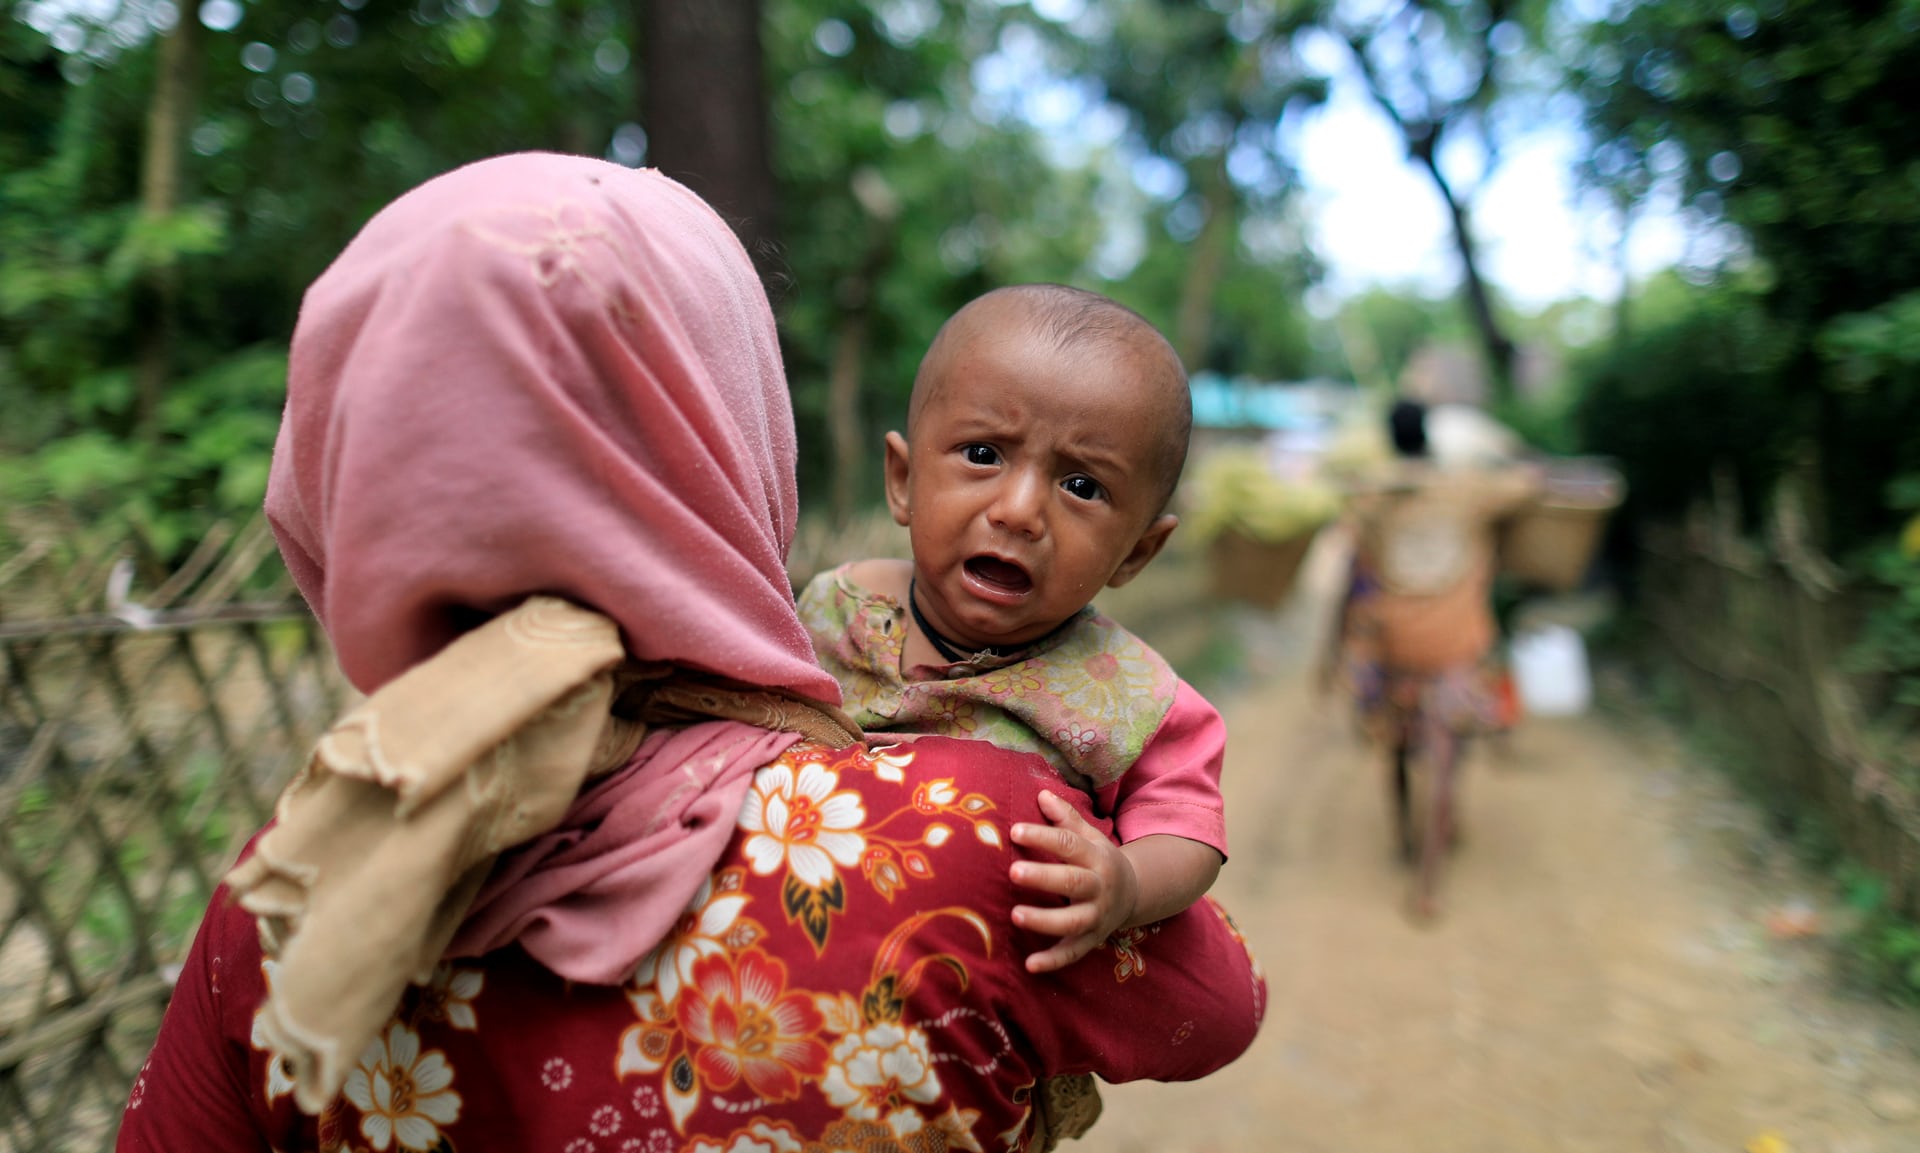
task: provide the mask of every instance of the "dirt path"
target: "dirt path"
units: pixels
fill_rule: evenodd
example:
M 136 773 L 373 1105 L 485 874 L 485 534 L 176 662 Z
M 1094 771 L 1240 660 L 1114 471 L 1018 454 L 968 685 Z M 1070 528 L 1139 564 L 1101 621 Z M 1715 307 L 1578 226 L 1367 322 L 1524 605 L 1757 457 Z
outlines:
M 1233 734 L 1226 775 L 1234 856 L 1216 889 L 1249 936 L 1268 973 L 1272 1003 L 1256 1048 L 1230 1069 L 1197 1084 L 1109 1087 L 1106 1115 L 1081 1148 L 1144 1153 L 1258 1151 L 1285 1153 L 1527 1153 L 1646 1150 L 1676 1153 L 1909 1153 L 1920 1149 L 1920 1034 L 1913 1019 L 1833 991 L 1820 942 L 1775 940 L 1764 928 L 1768 912 L 1809 895 L 1802 880 L 1756 868 L 1764 838 L 1748 810 L 1660 733 L 1603 717 L 1529 722 L 1505 753 L 1477 749 L 1466 775 L 1464 846 L 1447 874 L 1443 923 L 1417 930 L 1399 914 L 1404 877 L 1389 853 L 1380 770 L 1351 735 L 1343 708 L 1312 698 L 1296 661 L 1310 630 L 1299 615 L 1268 624 L 1271 677 L 1222 702 Z

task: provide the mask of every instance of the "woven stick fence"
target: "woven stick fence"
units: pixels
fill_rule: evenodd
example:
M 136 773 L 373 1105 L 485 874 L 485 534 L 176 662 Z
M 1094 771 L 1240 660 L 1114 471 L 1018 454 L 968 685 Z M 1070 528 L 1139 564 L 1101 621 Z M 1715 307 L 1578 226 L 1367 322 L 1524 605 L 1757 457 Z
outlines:
M 162 565 L 141 536 L 99 547 L 78 546 L 79 534 L 43 526 L 11 534 L 25 544 L 0 554 L 0 1153 L 47 1153 L 110 1148 L 130 1086 L 141 1065 L 202 911 L 241 844 L 269 816 L 277 790 L 348 697 L 322 635 L 290 586 L 263 521 L 236 531 L 218 528 L 178 567 Z
M 1915 789 L 1915 765 L 1902 763 L 1899 749 L 1876 735 L 1855 678 L 1844 671 L 1844 655 L 1859 632 L 1863 604 L 1858 593 L 1843 586 L 1839 571 L 1812 550 L 1790 515 L 1778 518 L 1765 549 L 1738 537 L 1719 515 L 1702 514 L 1689 525 L 1645 534 L 1643 589 L 1649 615 L 1685 675 L 1688 709 L 1732 741 L 1743 774 L 1759 781 L 1774 804 L 1819 812 L 1847 855 L 1887 882 L 1890 905 L 1910 916 L 1920 916 L 1920 790 Z

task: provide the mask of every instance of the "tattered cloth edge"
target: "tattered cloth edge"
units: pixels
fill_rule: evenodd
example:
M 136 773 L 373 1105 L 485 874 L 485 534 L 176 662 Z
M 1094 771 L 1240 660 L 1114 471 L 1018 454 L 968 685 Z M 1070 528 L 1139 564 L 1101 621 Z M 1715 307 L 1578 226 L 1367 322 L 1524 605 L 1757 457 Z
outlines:
M 426 983 L 499 853 L 555 827 L 587 779 L 627 763 L 649 724 L 718 716 L 793 731 L 841 748 L 861 738 L 858 728 L 835 710 L 745 686 L 718 684 L 664 666 L 642 667 L 627 662 L 613 621 L 556 598 L 534 597 L 458 640 L 373 694 L 329 729 L 276 805 L 276 820 L 225 880 L 235 900 L 257 919 L 263 952 L 274 964 L 255 1039 L 283 1062 L 300 1109 L 318 1115 L 340 1091 L 353 1064 L 391 1017 L 409 983 Z
M 1032 1089 L 1031 1099 L 1035 1125 L 1024 1153 L 1051 1153 L 1063 1140 L 1077 1140 L 1086 1134 L 1102 1114 L 1103 1106 L 1096 1081 L 1091 1074 L 1075 1074 L 1041 1079 Z

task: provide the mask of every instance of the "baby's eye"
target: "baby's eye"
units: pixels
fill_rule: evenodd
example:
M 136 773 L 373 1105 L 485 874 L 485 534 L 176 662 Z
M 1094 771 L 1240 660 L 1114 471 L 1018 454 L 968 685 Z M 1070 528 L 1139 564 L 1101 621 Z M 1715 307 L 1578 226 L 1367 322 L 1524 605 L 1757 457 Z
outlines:
M 1083 500 L 1092 501 L 1104 499 L 1107 493 L 1098 482 L 1087 476 L 1072 476 L 1062 481 L 1062 488 L 1071 495 Z
M 962 450 L 965 459 L 968 463 L 976 465 L 992 465 L 999 462 L 999 455 L 993 447 L 985 444 L 967 444 Z

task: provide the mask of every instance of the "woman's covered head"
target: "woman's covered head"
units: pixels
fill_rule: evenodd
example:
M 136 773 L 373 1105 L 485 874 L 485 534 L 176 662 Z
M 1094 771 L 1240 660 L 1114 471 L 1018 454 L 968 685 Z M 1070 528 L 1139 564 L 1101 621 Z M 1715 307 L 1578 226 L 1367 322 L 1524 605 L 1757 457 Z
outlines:
M 521 153 L 476 163 L 423 184 L 378 213 L 306 293 L 293 340 L 288 399 L 265 503 L 283 554 L 354 684 L 369 692 L 438 650 L 463 630 L 537 592 L 562 596 L 614 618 L 632 657 L 681 664 L 828 702 L 839 700 L 796 617 L 784 561 L 797 516 L 795 433 L 772 315 L 751 263 L 728 227 L 692 192 L 662 175 L 579 157 Z
M 1396 453 L 1402 457 L 1417 458 L 1427 456 L 1429 448 L 1426 427 L 1427 407 L 1421 403 L 1410 400 L 1400 400 L 1393 405 L 1388 414 L 1388 423 L 1391 440 Z

